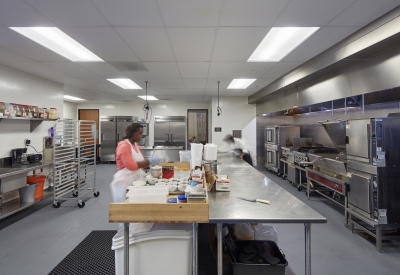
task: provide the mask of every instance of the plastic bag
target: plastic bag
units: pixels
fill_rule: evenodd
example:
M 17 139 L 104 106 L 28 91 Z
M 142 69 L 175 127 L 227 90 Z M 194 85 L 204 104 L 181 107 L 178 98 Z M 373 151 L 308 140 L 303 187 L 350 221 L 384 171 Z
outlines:
M 180 158 L 180 162 L 190 162 L 191 156 L 191 152 L 190 150 L 188 151 L 179 151 Z
M 170 162 L 168 158 L 162 150 L 161 151 L 161 152 L 157 152 L 161 150 L 157 150 L 156 149 L 156 153 L 151 157 L 154 158 L 158 158 L 159 163 L 155 163 L 151 165 L 156 165 L 160 163 Z
M 255 240 L 270 240 L 275 242 L 276 244 L 278 241 L 278 233 L 274 227 L 270 225 L 261 223 L 258 224 L 254 226 Z
M 254 240 L 254 231 L 250 225 L 249 223 L 240 223 L 234 225 L 234 233 L 237 239 L 240 240 Z

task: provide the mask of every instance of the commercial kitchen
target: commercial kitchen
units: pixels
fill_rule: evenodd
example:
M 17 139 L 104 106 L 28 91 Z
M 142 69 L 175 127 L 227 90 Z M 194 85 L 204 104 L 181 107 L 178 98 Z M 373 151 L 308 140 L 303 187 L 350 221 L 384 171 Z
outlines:
M 236 274 L 397 274 L 400 267 L 400 147 L 400 0 L 246 0 L 112 0 L 0 0 L 0 274 Z M 126 202 L 113 201 L 110 186 L 117 172 L 116 151 L 119 142 L 131 142 L 127 134 L 129 126 L 138 124 L 141 132 L 138 143 L 139 152 L 151 165 L 142 169 L 140 178 L 122 192 Z

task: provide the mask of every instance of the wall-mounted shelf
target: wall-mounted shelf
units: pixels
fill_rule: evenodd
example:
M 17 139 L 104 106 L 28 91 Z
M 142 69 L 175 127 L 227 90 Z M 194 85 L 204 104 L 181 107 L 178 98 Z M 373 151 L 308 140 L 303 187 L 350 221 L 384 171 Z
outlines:
M 0 116 L 0 121 L 5 120 L 10 120 L 10 121 L 14 120 L 25 121 L 29 121 L 30 123 L 30 132 L 32 132 L 44 121 L 56 121 L 56 119 L 49 119 L 33 118 L 15 117 L 10 117 Z

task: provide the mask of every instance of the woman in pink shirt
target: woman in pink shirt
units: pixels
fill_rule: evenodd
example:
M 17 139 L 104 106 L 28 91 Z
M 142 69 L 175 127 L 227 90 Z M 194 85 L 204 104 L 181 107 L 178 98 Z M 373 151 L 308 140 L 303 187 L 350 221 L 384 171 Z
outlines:
M 142 169 L 148 167 L 150 162 L 144 158 L 139 148 L 138 143 L 142 139 L 143 129 L 139 123 L 132 123 L 126 128 L 124 140 L 118 143 L 116 151 L 116 162 L 118 169 L 117 173 L 114 174 L 113 180 L 110 185 L 113 202 L 118 203 L 123 203 L 126 199 L 126 191 L 127 187 L 132 185 L 133 182 L 143 177 L 144 173 Z M 152 164 L 158 163 L 156 159 L 151 159 Z

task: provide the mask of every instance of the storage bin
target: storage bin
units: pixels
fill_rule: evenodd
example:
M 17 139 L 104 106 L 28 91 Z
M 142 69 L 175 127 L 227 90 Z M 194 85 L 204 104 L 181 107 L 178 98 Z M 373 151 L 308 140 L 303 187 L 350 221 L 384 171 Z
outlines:
M 20 203 L 27 203 L 34 202 L 35 200 L 35 196 L 37 188 L 37 184 L 32 184 L 18 189 L 20 198 Z
M 43 196 L 43 194 L 44 184 L 47 177 L 43 175 L 33 175 L 27 177 L 27 184 L 33 184 L 37 183 L 37 187 L 35 196 L 35 200 L 41 199 Z
M 191 274 L 192 264 L 192 224 L 155 224 L 151 227 L 152 224 L 145 224 L 137 223 L 135 224 L 130 224 L 129 245 L 129 275 L 149 275 L 153 274 L 172 275 L 186 275 Z M 122 275 L 124 271 L 123 258 L 124 260 L 124 252 L 123 228 L 120 228 L 117 234 L 113 237 L 111 249 L 115 251 L 115 275 Z
M 257 242 L 261 243 L 266 242 L 272 247 L 274 253 L 274 257 L 280 258 L 280 262 L 275 266 L 268 264 L 254 264 L 234 263 L 230 256 L 230 262 L 232 266 L 233 275 L 240 275 L 257 274 L 280 275 L 285 275 L 286 265 L 287 267 L 288 263 L 285 257 L 280 250 L 275 242 L 271 241 L 235 241 L 235 243 L 241 250 L 246 246 L 252 242 Z
M 164 185 L 166 186 L 133 186 L 129 188 L 129 192 L 127 194 L 130 203 L 166 203 L 166 200 L 168 193 L 169 195 L 168 186 Z

